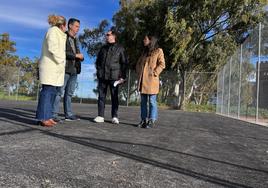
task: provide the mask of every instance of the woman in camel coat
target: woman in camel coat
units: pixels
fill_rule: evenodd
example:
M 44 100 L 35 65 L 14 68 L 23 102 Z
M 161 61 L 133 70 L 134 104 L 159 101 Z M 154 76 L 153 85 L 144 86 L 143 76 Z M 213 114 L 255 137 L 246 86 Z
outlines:
M 155 122 L 157 119 L 158 112 L 157 105 L 157 95 L 159 92 L 159 76 L 162 71 L 165 67 L 165 63 L 164 54 L 162 49 L 158 47 L 157 41 L 157 37 L 146 35 L 143 40 L 144 48 L 143 52 L 138 61 L 136 65 L 136 71 L 138 75 L 138 90 L 141 95 L 141 121 L 138 125 L 138 127 L 151 128 L 155 126 Z M 147 110 L 147 104 L 149 100 L 149 113 Z

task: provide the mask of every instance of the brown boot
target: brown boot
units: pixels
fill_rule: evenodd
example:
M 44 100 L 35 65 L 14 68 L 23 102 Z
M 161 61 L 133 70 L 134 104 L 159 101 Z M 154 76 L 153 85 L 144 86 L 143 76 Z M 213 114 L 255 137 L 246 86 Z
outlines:
M 55 125 L 49 120 L 43 120 L 45 121 L 40 121 L 40 125 L 46 127 L 51 127 Z
M 49 121 L 53 124 L 56 125 L 58 123 L 56 122 L 52 119 L 47 120 Z

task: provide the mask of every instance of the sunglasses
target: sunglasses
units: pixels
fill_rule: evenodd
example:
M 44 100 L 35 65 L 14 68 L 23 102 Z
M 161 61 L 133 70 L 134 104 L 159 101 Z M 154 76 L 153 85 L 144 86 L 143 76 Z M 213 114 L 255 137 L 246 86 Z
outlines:
M 106 36 L 111 36 L 112 34 L 111 33 L 107 33 Z

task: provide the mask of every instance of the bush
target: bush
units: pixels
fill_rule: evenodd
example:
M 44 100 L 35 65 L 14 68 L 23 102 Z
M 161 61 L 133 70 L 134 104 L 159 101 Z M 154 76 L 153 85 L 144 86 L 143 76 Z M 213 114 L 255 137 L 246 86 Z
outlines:
M 186 104 L 185 109 L 185 111 L 194 112 L 211 112 L 215 113 L 216 111 L 216 106 L 214 105 L 200 105 L 189 103 L 190 104 Z

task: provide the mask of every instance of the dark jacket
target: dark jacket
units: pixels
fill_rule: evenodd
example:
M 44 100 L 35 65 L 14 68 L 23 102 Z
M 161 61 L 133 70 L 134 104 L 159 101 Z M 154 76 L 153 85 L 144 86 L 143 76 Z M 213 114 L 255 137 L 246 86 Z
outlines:
M 99 52 L 97 57 L 96 64 L 97 74 L 97 78 L 103 80 L 117 80 L 120 78 L 126 79 L 126 75 L 127 67 L 128 63 L 124 48 L 120 45 L 116 43 L 114 44 L 107 44 L 102 47 Z
M 78 44 L 77 38 L 74 38 L 68 34 L 70 33 L 66 32 L 67 36 L 66 47 L 66 62 L 65 73 L 74 74 L 80 74 L 81 70 L 81 60 L 75 57 L 76 55 L 76 54 L 80 53 L 80 50 Z M 73 51 L 73 50 L 69 41 L 70 36 L 72 38 L 74 39 L 74 42 L 76 51 Z

